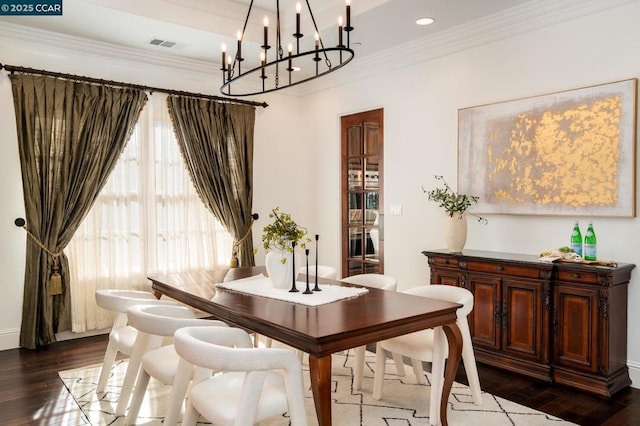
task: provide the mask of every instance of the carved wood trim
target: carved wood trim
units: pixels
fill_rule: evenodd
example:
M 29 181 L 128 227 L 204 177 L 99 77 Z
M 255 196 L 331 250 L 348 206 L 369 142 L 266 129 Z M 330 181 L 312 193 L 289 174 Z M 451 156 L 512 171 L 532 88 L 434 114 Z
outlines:
M 544 304 L 544 308 L 546 311 L 550 311 L 551 307 L 551 286 L 550 282 L 546 282 L 543 284 Z
M 609 305 L 608 301 L 609 297 L 609 292 L 607 288 L 602 288 L 598 290 L 598 301 L 600 316 L 605 319 L 608 319 L 608 315 Z
M 611 275 L 599 275 L 598 274 L 597 279 L 599 285 L 609 287 L 613 285 L 613 276 Z

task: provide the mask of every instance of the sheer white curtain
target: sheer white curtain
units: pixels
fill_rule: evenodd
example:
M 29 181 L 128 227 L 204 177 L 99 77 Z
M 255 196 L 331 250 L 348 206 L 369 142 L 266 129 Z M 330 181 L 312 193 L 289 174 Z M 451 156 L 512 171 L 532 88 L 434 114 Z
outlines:
M 71 276 L 72 330 L 76 333 L 111 326 L 112 315 L 96 308 L 94 293 L 98 289 L 118 288 L 129 289 L 150 289 L 146 276 L 151 273 L 167 273 L 209 269 L 229 263 L 233 241 L 229 234 L 203 205 L 195 191 L 183 163 L 167 111 L 166 95 L 155 93 L 150 98 L 120 160 L 87 217 L 65 250 L 70 262 Z

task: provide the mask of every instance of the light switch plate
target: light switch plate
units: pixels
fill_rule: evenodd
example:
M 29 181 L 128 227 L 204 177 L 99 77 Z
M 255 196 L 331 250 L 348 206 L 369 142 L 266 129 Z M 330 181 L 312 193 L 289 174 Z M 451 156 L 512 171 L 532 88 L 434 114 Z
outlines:
M 390 208 L 390 214 L 392 215 L 401 216 L 402 214 L 402 206 L 398 204 L 394 205 L 391 205 Z

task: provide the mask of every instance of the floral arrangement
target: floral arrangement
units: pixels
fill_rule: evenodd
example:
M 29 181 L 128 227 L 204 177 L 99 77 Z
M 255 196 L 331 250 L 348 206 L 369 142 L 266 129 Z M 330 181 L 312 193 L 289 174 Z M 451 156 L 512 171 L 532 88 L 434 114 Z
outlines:
M 443 186 L 432 190 L 426 190 L 423 185 L 422 189 L 424 193 L 427 194 L 429 201 L 433 201 L 439 204 L 439 207 L 443 208 L 448 216 L 453 217 L 457 214 L 465 213 L 471 205 L 478 202 L 479 197 L 477 196 L 462 194 L 453 191 L 446 181 L 443 176 L 435 175 L 435 179 L 441 181 Z M 471 213 L 467 213 L 476 217 L 478 221 L 484 224 L 488 223 L 487 219 Z
M 269 219 L 273 219 L 272 223 L 266 225 L 263 229 L 263 233 L 261 238 L 264 249 L 275 249 L 293 252 L 292 242 L 295 242 L 297 247 L 298 246 L 305 250 L 307 243 L 311 242 L 310 238 L 306 236 L 307 232 L 306 228 L 301 227 L 292 219 L 291 215 L 280 211 L 279 207 L 275 207 L 269 215 Z M 282 257 L 282 263 L 286 263 L 286 258 Z

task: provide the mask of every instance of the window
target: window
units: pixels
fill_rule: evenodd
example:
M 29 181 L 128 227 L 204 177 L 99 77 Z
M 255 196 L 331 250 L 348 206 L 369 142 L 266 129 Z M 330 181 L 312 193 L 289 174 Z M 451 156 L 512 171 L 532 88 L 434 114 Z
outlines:
M 97 289 L 114 288 L 149 289 L 148 274 L 196 271 L 229 264 L 233 241 L 230 235 L 205 207 L 195 191 L 180 154 L 166 105 L 166 95 L 156 93 L 151 96 L 119 161 L 88 215 L 65 251 L 69 258 L 72 284 L 71 288 L 73 332 L 109 327 L 111 323 L 110 315 L 96 308 L 94 294 Z

